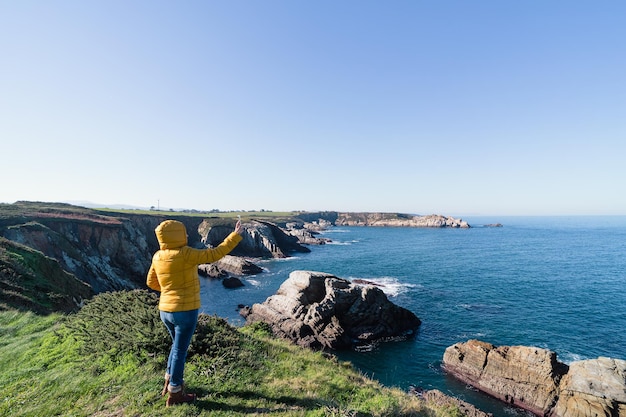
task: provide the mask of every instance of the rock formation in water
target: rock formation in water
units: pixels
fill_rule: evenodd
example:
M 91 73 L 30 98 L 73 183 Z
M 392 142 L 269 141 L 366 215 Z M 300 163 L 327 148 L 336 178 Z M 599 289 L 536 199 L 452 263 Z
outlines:
M 602 357 L 595 359 L 578 361 L 570 363 L 569 372 L 561 379 L 559 398 L 554 410 L 553 416 L 565 417 L 601 416 L 614 417 L 626 417 L 626 360 L 621 360 Z
M 419 318 L 409 311 L 390 302 L 382 290 L 374 286 L 353 284 L 349 281 L 322 272 L 302 271 L 293 271 L 276 293 L 260 304 L 255 304 L 250 308 L 244 308 L 241 312 L 248 323 L 261 321 L 270 325 L 274 334 L 292 341 L 299 345 L 315 349 L 341 349 L 393 338 L 405 338 L 413 335 L 421 323 Z
M 443 360 L 445 370 L 450 374 L 484 392 L 515 406 L 525 409 L 539 416 L 564 417 L 626 417 L 626 360 L 603 358 L 573 362 L 569 367 L 558 361 L 556 353 L 546 349 L 523 346 L 497 346 L 477 340 L 471 340 L 464 343 L 458 343 L 446 349 Z

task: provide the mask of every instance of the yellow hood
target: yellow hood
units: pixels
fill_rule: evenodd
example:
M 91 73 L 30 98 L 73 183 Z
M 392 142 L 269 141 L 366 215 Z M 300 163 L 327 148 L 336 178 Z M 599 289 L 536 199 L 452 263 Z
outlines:
M 160 249 L 173 249 L 183 247 L 187 245 L 187 233 L 184 224 L 178 221 L 172 220 L 165 220 L 155 229 L 156 236 L 160 245 Z

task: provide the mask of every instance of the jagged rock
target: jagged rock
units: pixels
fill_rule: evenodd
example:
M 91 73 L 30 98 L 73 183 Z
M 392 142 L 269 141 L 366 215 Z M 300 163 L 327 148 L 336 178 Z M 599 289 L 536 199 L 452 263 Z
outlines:
M 287 232 L 288 234 L 297 238 L 299 243 L 307 245 L 321 245 L 325 244 L 331 240 L 326 238 L 321 238 L 315 237 L 314 233 L 307 229 L 303 228 L 298 229 L 288 229 Z
M 569 371 L 561 381 L 559 398 L 554 411 L 554 416 L 565 417 L 586 417 L 590 416 L 607 417 L 626 417 L 626 360 L 621 360 L 601 357 L 597 359 L 579 361 L 571 363 Z
M 545 349 L 522 346 L 506 346 L 496 347 L 488 343 L 475 340 L 471 340 L 465 343 L 458 343 L 445 349 L 443 361 L 445 370 L 463 381 L 507 403 L 527 410 L 538 415 L 547 415 L 555 404 L 560 380 L 567 370 L 567 366 L 557 361 L 556 353 Z
M 238 278 L 234 277 L 229 277 L 222 280 L 222 285 L 226 288 L 234 288 L 243 287 L 244 285 L 242 281 Z
M 333 224 L 329 221 L 321 218 L 310 222 L 305 222 L 303 225 L 304 228 L 311 231 L 318 232 L 323 231 L 333 226 Z
M 411 312 L 390 302 L 382 290 L 373 286 L 352 285 L 349 281 L 322 272 L 302 271 L 293 271 L 277 292 L 261 304 L 254 304 L 251 308 L 243 309 L 241 313 L 248 323 L 259 321 L 269 324 L 276 335 L 289 339 L 299 345 L 316 349 L 338 349 L 347 348 L 360 344 L 397 337 L 402 338 L 412 336 L 420 324 L 420 320 Z
M 245 233 L 242 235 L 243 239 L 232 253 L 236 255 L 243 255 L 251 257 L 260 257 L 265 258 L 269 257 L 276 258 L 284 258 L 293 252 L 310 252 L 310 250 L 299 243 L 297 237 L 291 236 L 274 223 L 256 220 L 245 224 Z
M 223 278 L 228 277 L 228 273 L 220 269 L 214 262 L 210 264 L 202 264 L 198 265 L 198 271 L 200 275 L 205 276 L 211 278 Z
M 145 284 L 145 276 L 150 264 L 150 252 L 145 238 L 128 219 L 75 213 L 70 214 L 46 212 L 33 214 L 30 221 L 8 227 L 0 233 L 8 239 L 40 251 L 44 254 L 59 261 L 61 267 L 92 287 L 95 293 L 106 291 L 137 288 Z
M 444 354 L 443 365 L 447 372 L 478 389 L 515 406 L 526 409 L 539 416 L 562 417 L 626 417 L 626 360 L 601 357 L 597 359 L 572 362 L 569 367 L 556 360 L 556 353 L 545 349 L 522 346 L 504 346 L 496 347 L 488 343 L 470 339 L 468 342 L 456 344 L 447 348 Z
M 298 221 L 285 223 L 286 233 L 297 238 L 299 243 L 306 245 L 322 245 L 332 241 L 329 239 L 316 237 L 320 231 L 324 230 L 332 225 L 328 220 L 319 219 L 319 221 L 310 222 Z
M 239 275 L 250 275 L 257 274 L 263 272 L 263 269 L 245 258 L 227 255 L 215 263 L 217 267 L 221 270 L 226 271 L 232 274 Z

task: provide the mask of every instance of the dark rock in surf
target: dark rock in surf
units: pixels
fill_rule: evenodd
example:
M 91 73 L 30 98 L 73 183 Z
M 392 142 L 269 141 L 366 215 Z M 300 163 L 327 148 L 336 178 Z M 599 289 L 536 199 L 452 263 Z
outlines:
M 317 349 L 344 349 L 383 340 L 402 339 L 413 336 L 421 323 L 418 317 L 408 310 L 398 306 L 389 301 L 381 289 L 370 285 L 356 285 L 347 280 L 326 273 L 307 271 L 294 271 L 274 295 L 261 304 L 255 304 L 250 308 L 241 309 L 241 313 L 246 319 L 247 323 L 262 322 L 269 324 L 276 335 L 290 340 L 301 346 Z
M 237 288 L 242 287 L 244 286 L 243 282 L 239 279 L 235 277 L 229 277 L 222 280 L 222 285 L 226 288 Z

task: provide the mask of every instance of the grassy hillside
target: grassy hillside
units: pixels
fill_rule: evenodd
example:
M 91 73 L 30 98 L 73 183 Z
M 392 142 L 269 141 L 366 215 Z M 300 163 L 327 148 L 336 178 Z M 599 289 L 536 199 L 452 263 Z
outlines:
M 435 407 L 395 389 L 385 388 L 359 374 L 350 365 L 318 352 L 312 352 L 272 338 L 262 326 L 235 328 L 217 317 L 202 316 L 191 348 L 186 371 L 186 384 L 190 391 L 200 394 L 197 403 L 165 409 L 165 399 L 160 396 L 165 358 L 168 344 L 159 322 L 154 297 L 144 291 L 99 294 L 78 313 L 70 316 L 53 315 L 45 316 L 13 311 L 0 312 L 0 415 L 23 416 L 230 416 L 243 415 L 286 416 L 456 416 L 459 409 Z
M 227 416 L 250 415 L 279 416 L 460 416 L 457 407 L 428 404 L 399 390 L 386 388 L 358 373 L 349 363 L 339 362 L 332 356 L 303 349 L 274 338 L 262 325 L 234 328 L 221 318 L 202 316 L 192 343 L 186 370 L 186 386 L 200 397 L 195 404 L 165 409 L 165 399 L 160 396 L 169 338 L 158 316 L 155 296 L 145 290 L 104 293 L 94 297 L 91 288 L 63 269 L 58 261 L 22 244 L 0 237 L 0 416 Z M 10 205 L 0 204 L 0 229 L 7 230 L 51 217 L 103 222 L 116 218 L 116 211 L 99 211 L 57 203 L 21 202 Z M 265 218 L 275 222 L 291 220 L 292 213 L 241 212 L 242 219 Z M 216 222 L 231 220 L 240 213 L 233 212 L 214 217 Z M 77 312 L 77 302 L 89 299 Z
M 93 295 L 91 288 L 71 274 L 63 270 L 56 260 L 45 256 L 40 252 L 15 242 L 0 237 L 0 310 L 16 309 L 46 314 L 58 311 L 69 312 L 77 309 L 77 304 Z

